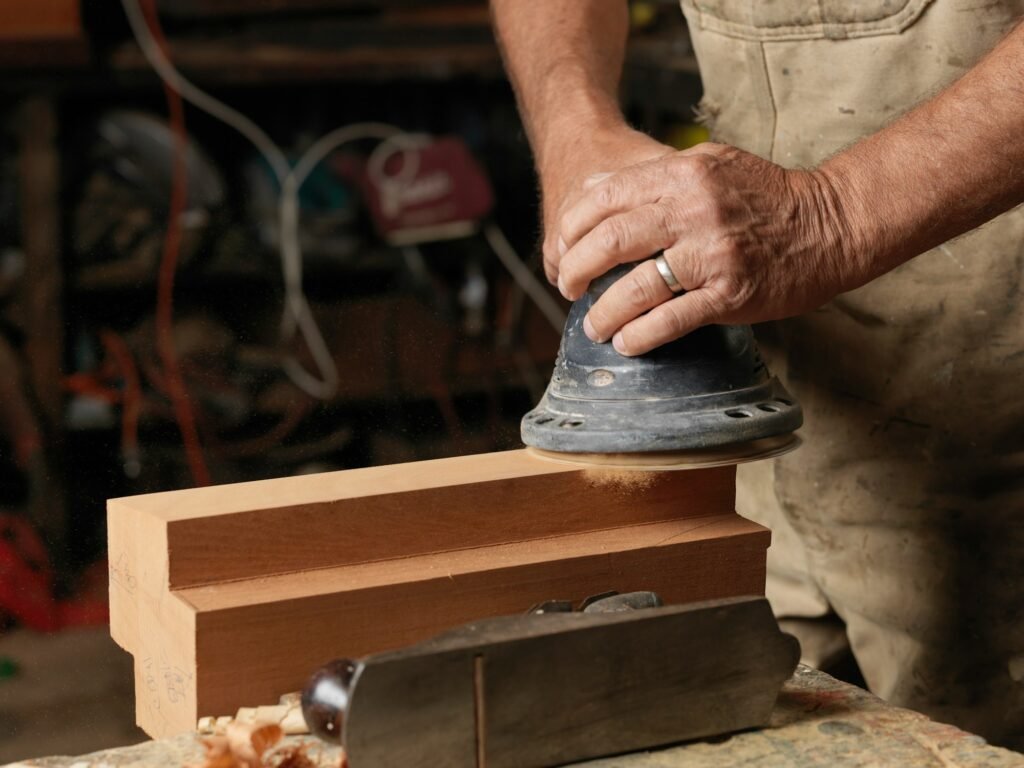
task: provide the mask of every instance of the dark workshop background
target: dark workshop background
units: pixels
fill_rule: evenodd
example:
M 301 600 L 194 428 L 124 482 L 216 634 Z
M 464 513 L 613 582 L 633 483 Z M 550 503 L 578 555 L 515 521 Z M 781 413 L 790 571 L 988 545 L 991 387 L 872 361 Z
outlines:
M 282 365 L 291 356 L 315 371 L 306 346 L 279 335 L 284 295 L 278 241 L 277 184 L 266 161 L 235 130 L 186 104 L 187 151 L 168 116 L 173 104 L 137 46 L 118 0 L 0 0 L 0 541 L 0 762 L 54 753 L 76 754 L 142 739 L 133 726 L 130 658 L 110 642 L 106 628 L 105 500 L 109 497 L 229 482 L 513 448 L 519 445 L 518 422 L 546 386 L 559 335 L 489 245 L 484 228 L 496 225 L 534 275 L 543 281 L 537 254 L 537 188 L 528 147 L 490 29 L 486 3 L 380 0 L 158 0 L 159 16 L 171 60 L 188 78 L 257 123 L 293 161 L 319 137 L 337 127 L 371 120 L 411 133 L 451 138 L 435 158 L 473 218 L 460 236 L 428 234 L 403 245 L 375 217 L 365 171 L 377 140 L 344 144 L 314 170 L 299 197 L 305 293 L 339 375 L 336 391 L 325 400 L 297 386 Z M 680 148 L 701 139 L 692 111 L 701 90 L 678 3 L 636 1 L 623 100 L 634 123 Z

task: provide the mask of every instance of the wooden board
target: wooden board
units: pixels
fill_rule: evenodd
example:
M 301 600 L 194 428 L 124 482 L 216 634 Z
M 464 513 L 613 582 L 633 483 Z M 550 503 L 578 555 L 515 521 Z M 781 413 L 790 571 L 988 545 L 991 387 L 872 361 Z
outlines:
M 137 721 L 150 735 L 163 736 L 194 728 L 198 716 L 230 714 L 240 706 L 273 703 L 281 693 L 299 688 L 313 668 L 335 656 L 358 656 L 402 646 L 478 618 L 516 613 L 546 599 L 580 599 L 609 590 L 655 589 L 670 603 L 763 593 L 768 531 L 734 514 L 734 467 L 650 474 L 597 472 L 538 460 L 521 450 L 110 500 L 108 510 L 112 636 L 135 657 Z

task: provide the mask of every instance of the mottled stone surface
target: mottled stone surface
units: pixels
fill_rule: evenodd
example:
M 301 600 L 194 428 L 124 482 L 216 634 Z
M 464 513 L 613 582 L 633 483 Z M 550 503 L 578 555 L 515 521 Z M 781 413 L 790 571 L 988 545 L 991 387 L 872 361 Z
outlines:
M 952 726 L 937 723 L 916 712 L 894 707 L 862 689 L 841 682 L 823 673 L 801 666 L 782 690 L 769 728 L 740 734 L 712 742 L 699 742 L 652 752 L 587 762 L 586 768 L 717 768 L 724 765 L 797 767 L 826 766 L 831 768 L 899 766 L 949 768 L 1024 768 L 1024 755 L 988 745 L 984 740 Z
M 988 745 L 984 740 L 947 725 L 936 723 L 917 713 L 889 706 L 873 695 L 802 666 L 782 690 L 770 727 L 708 742 L 699 742 L 666 749 L 587 762 L 588 768 L 714 768 L 730 765 L 782 766 L 791 767 L 836 766 L 935 766 L 939 768 L 1024 768 L 1024 755 Z M 50 757 L 13 765 L 52 768 L 171 768 L 200 762 L 202 752 L 197 735 L 192 734 L 79 757 Z M 284 745 L 309 744 L 309 755 L 320 768 L 338 768 L 341 750 L 325 747 L 310 737 L 287 737 Z
M 30 760 L 11 764 L 3 768 L 178 768 L 184 766 L 201 764 L 204 751 L 201 742 L 202 737 L 195 734 L 185 734 L 176 737 L 146 742 L 132 746 L 102 751 L 79 757 L 56 756 Z M 307 754 L 318 768 L 339 768 L 342 757 L 342 749 L 329 746 L 310 736 L 286 736 L 268 755 L 268 766 L 276 765 L 274 758 L 298 746 L 304 746 Z
M 67 628 L 57 633 L 38 633 L 23 628 L 0 632 L 0 657 L 15 664 L 14 674 L 0 679 L 0 764 L 55 754 L 82 754 L 146 741 L 146 734 L 135 726 L 132 657 L 116 645 L 106 625 L 86 628 Z

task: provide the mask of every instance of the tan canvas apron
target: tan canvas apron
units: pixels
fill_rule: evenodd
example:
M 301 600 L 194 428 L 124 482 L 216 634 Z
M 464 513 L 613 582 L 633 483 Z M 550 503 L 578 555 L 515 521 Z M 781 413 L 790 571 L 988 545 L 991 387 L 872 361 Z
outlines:
M 1024 745 L 1024 213 L 1018 209 L 803 317 L 758 331 L 777 370 L 801 401 L 806 414 L 805 447 L 781 460 L 741 468 L 739 511 L 767 522 L 776 533 L 770 559 L 769 595 L 779 614 L 814 617 L 833 609 L 845 620 L 850 641 L 870 686 L 880 695 L 1007 744 Z M 1023 0 L 682 0 L 706 87 L 702 107 L 715 140 L 739 146 L 786 166 L 810 167 L 938 92 L 979 60 L 1024 12 Z

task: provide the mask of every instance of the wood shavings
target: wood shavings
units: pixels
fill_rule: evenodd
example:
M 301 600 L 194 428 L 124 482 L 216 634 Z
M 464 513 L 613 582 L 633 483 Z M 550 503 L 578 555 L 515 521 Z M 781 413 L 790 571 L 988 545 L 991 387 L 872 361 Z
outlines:
M 277 724 L 253 724 L 233 722 L 227 726 L 224 734 L 205 737 L 202 742 L 206 752 L 202 763 L 188 768 L 266 768 L 263 755 L 284 737 L 282 729 Z
M 311 743 L 304 742 L 279 745 L 285 735 L 279 725 L 271 723 L 243 723 L 232 720 L 226 727 L 224 733 L 205 737 L 202 742 L 206 753 L 202 762 L 185 766 L 185 768 L 326 768 L 328 763 L 310 756 Z M 340 750 L 337 768 L 348 768 L 348 761 L 344 750 Z M 324 745 L 317 743 L 316 747 L 321 749 Z
M 256 715 L 257 707 L 240 707 L 237 711 L 234 719 L 236 722 L 247 723 L 252 723 L 256 721 Z
M 289 746 L 277 751 L 267 760 L 266 765 L 270 768 L 317 768 L 317 763 L 308 756 L 308 744 L 290 745 Z
M 209 716 L 198 719 L 197 730 L 200 734 L 209 735 L 214 734 L 223 735 L 228 725 L 234 719 L 230 716 L 215 717 Z
M 260 768 L 263 754 L 281 740 L 284 735 L 283 730 L 275 724 L 257 725 L 252 730 L 241 724 L 236 723 L 227 728 L 227 737 L 236 752 L 246 757 L 252 757 L 251 768 Z
M 300 701 L 293 702 L 269 706 L 239 708 L 235 716 L 209 717 L 201 718 L 197 724 L 197 730 L 203 734 L 224 734 L 231 723 L 256 724 L 277 724 L 286 735 L 307 734 L 309 731 L 302 714 Z
M 276 747 L 285 735 L 300 735 L 310 733 L 302 716 L 300 698 L 296 695 L 281 697 L 281 705 L 239 708 L 235 716 L 205 717 L 199 720 L 198 731 L 209 735 L 202 739 L 206 754 L 202 763 L 190 765 L 185 768 L 317 768 L 324 764 L 309 755 L 309 743 L 289 744 Z M 347 758 L 342 750 L 338 768 L 348 768 Z

